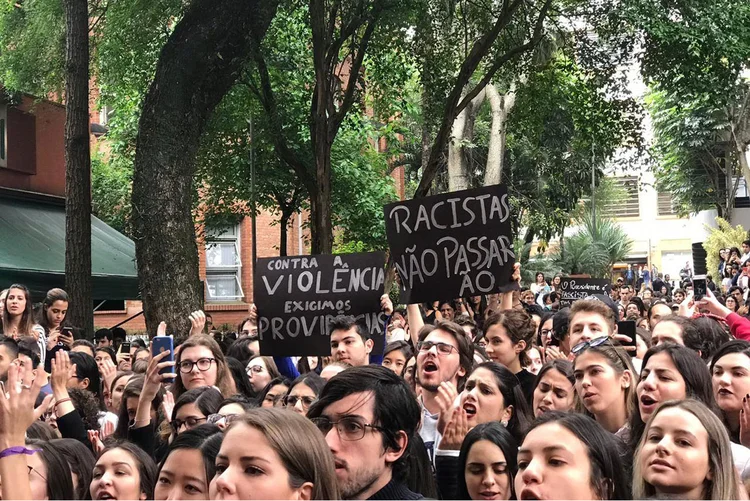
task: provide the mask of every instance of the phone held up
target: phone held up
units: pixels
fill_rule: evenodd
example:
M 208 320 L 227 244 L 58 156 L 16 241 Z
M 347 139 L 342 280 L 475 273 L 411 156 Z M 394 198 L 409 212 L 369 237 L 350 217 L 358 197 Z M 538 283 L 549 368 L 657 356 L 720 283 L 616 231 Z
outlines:
M 707 284 L 705 275 L 696 275 L 693 279 L 693 288 L 694 300 L 697 301 L 702 300 L 707 294 Z
M 624 347 L 637 347 L 636 334 L 636 325 L 635 321 L 631 320 L 627 320 L 623 321 L 617 321 L 617 334 L 625 335 L 632 341 L 628 342 L 623 342 L 620 344 Z M 628 353 L 630 353 L 632 357 L 636 357 L 636 351 L 632 351 Z
M 173 338 L 170 336 L 155 336 L 152 340 L 151 349 L 152 358 L 165 351 L 169 352 L 169 355 L 160 362 L 174 362 L 174 349 Z M 166 367 L 159 371 L 161 375 L 174 372 L 174 367 Z M 171 379 L 167 381 L 171 382 Z

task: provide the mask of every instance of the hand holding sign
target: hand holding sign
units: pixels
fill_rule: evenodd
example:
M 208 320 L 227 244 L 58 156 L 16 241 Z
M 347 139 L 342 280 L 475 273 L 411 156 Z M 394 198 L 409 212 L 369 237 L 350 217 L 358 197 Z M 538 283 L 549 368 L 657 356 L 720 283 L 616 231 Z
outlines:
M 510 207 L 506 186 L 498 185 L 478 189 L 455 192 L 389 204 L 384 209 L 388 242 L 400 280 L 400 302 L 408 304 L 432 300 L 436 297 L 465 297 L 501 291 L 518 288 L 511 278 L 515 261 L 510 220 Z

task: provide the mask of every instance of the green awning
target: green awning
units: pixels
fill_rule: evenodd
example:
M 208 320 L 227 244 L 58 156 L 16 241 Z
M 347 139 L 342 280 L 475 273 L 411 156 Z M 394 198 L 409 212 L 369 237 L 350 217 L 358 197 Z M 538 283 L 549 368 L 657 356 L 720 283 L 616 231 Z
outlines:
M 21 283 L 30 288 L 35 301 L 41 300 L 49 289 L 56 287 L 65 288 L 65 209 L 58 197 L 21 197 L 10 194 L 10 190 L 3 190 L 0 194 L 0 290 L 14 283 Z M 103 300 L 137 299 L 139 295 L 134 242 L 92 215 L 92 276 L 93 298 Z

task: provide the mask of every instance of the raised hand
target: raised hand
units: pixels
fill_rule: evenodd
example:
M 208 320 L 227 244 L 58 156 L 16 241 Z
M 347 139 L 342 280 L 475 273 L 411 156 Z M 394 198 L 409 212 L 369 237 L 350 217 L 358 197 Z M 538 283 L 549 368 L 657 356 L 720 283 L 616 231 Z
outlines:
M 97 363 L 98 369 L 107 389 L 111 388 L 111 384 L 116 376 L 117 368 L 109 356 L 101 360 L 101 362 Z
M 55 354 L 55 358 L 51 362 L 51 375 L 50 382 L 54 392 L 56 392 L 67 388 L 67 384 L 71 377 L 76 375 L 76 364 L 71 364 L 69 355 L 67 351 L 61 350 Z
M 205 314 L 202 310 L 198 310 L 193 312 L 189 315 L 191 326 L 190 336 L 198 335 L 202 333 L 205 326 L 206 320 Z
M 382 312 L 383 311 L 388 315 L 392 315 L 394 310 L 392 302 L 388 294 L 383 294 L 380 299 L 380 304 Z
M 48 411 L 53 399 L 54 398 L 52 394 L 48 394 L 50 395 L 46 395 L 44 399 L 40 405 L 34 409 L 34 421 L 38 420 Z
M 103 443 L 102 438 L 99 431 L 93 430 L 88 430 L 87 435 L 88 433 L 88 438 L 96 455 L 99 456 L 105 447 Z
M 43 385 L 44 378 L 34 378 L 32 366 L 22 367 L 13 363 L 8 370 L 7 386 L 0 391 L 0 450 L 15 446 L 23 446 L 25 442 L 25 432 L 35 419 L 35 412 L 34 405 Z M 21 381 L 27 381 L 31 384 L 21 384 Z M 39 369 L 42 374 L 44 369 Z
M 445 428 L 445 432 L 438 446 L 438 449 L 445 450 L 460 450 L 462 444 L 469 431 L 468 419 L 465 410 L 459 407 L 454 410 L 452 417 Z
M 175 406 L 175 402 L 174 397 L 171 391 L 166 391 L 162 404 L 162 410 L 165 418 L 167 422 L 171 422 L 172 414 Z
M 454 407 L 454 403 L 458 395 L 457 389 L 453 383 L 449 382 L 442 382 L 438 388 L 438 391 L 435 400 L 440 409 L 438 418 L 437 429 L 439 433 L 442 433 L 450 418 Z
M 113 422 L 109 420 L 105 420 L 103 425 L 99 433 L 102 440 L 114 434 L 115 426 Z

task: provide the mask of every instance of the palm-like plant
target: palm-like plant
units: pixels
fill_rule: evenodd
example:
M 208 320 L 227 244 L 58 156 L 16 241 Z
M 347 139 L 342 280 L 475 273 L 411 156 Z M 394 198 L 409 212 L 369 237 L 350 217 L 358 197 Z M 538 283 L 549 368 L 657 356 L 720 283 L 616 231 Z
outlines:
M 553 261 L 565 272 L 569 274 L 587 274 L 597 278 L 610 277 L 613 264 L 625 259 L 632 248 L 633 242 L 618 224 L 611 219 L 597 218 L 587 215 L 580 221 L 581 227 L 575 234 L 565 239 L 565 245 L 553 255 Z

